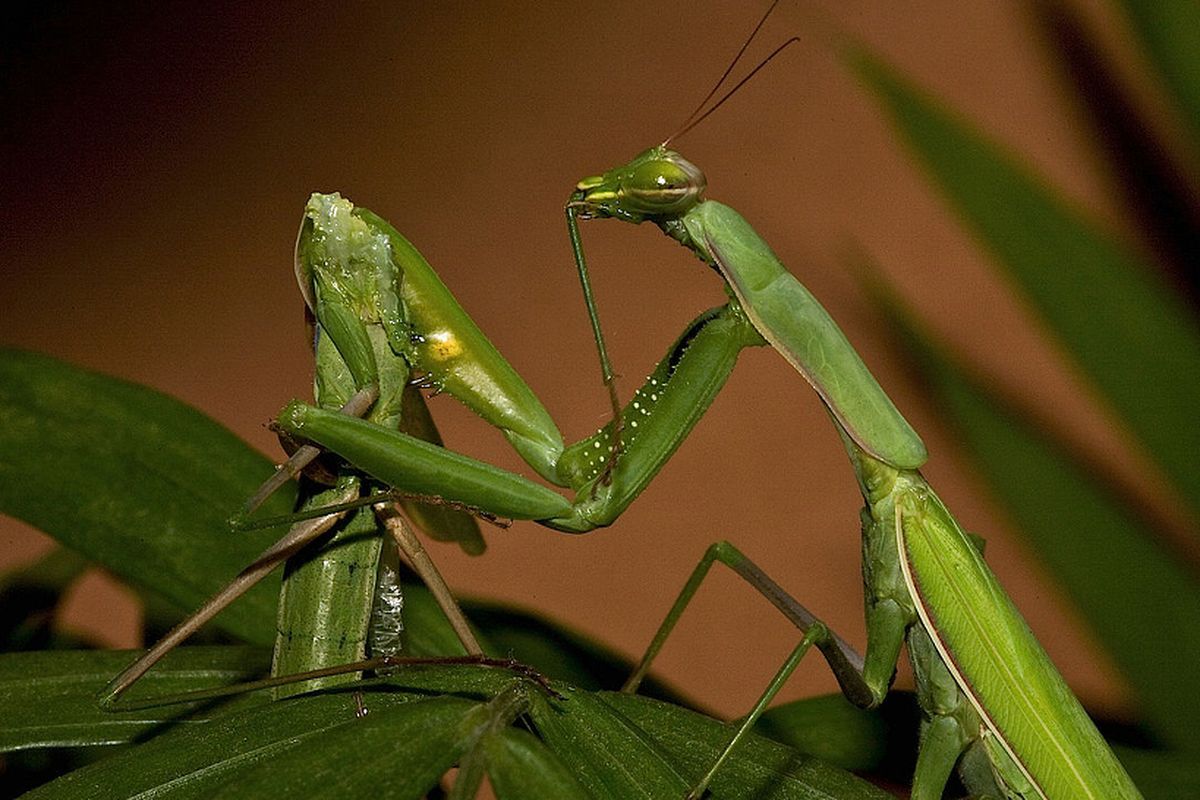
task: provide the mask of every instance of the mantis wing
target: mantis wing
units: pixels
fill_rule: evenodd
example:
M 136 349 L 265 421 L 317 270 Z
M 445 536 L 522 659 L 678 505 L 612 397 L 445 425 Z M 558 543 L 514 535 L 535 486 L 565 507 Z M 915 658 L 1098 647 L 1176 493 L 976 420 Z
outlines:
M 918 476 L 912 479 L 920 484 L 903 491 L 897 503 L 897 532 L 902 568 L 920 616 L 939 653 L 989 729 L 1029 779 L 1046 798 L 1142 798 L 1139 793 L 1002 588 L 980 554 L 937 497 Z

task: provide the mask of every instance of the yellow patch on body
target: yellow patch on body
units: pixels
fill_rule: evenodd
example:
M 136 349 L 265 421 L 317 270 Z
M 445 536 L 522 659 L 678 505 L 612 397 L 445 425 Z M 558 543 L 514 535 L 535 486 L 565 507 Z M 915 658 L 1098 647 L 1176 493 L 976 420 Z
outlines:
M 425 348 L 430 359 L 443 362 L 456 358 L 462 354 L 463 348 L 460 340 L 452 333 L 448 331 L 440 331 L 425 335 Z

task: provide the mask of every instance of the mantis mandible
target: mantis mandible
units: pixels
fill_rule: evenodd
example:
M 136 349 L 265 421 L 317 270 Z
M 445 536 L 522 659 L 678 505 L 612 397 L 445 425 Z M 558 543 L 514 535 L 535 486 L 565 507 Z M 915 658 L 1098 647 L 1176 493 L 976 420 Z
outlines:
M 866 505 L 862 513 L 868 644 L 862 657 L 728 544 L 714 546 L 668 617 L 629 686 L 636 685 L 710 564 L 721 560 L 758 587 L 806 633 L 780 678 L 814 645 L 822 652 L 850 700 L 866 707 L 880 703 L 889 688 L 902 643 L 907 643 L 926 720 L 913 786 L 914 798 L 939 798 L 955 764 L 972 793 L 1013 797 L 1140 797 L 1136 789 L 986 566 L 976 543 L 965 533 L 918 471 L 927 458 L 923 444 L 874 379 L 837 325 L 736 211 L 704 196 L 706 181 L 702 171 L 664 144 L 641 153 L 631 163 L 579 182 L 565 210 L 576 260 L 591 305 L 577 221 L 604 218 L 653 223 L 716 271 L 727 285 L 731 300 L 692 321 L 628 404 L 615 410 L 613 423 L 568 448 L 541 404 L 459 307 L 414 247 L 385 221 L 336 197 L 313 196 L 298 245 L 298 264 L 316 267 L 301 282 L 309 306 L 348 365 L 383 340 L 436 389 L 453 395 L 501 430 L 521 456 L 545 481 L 574 490 L 574 502 L 532 481 L 354 416 L 293 401 L 278 417 L 280 430 L 338 455 L 363 472 L 406 493 L 577 533 L 608 525 L 632 502 L 693 427 L 727 379 L 742 347 L 771 345 L 816 388 L 840 433 Z M 359 286 L 348 294 L 335 281 L 342 263 L 365 266 L 345 273 Z M 366 369 L 352 378 L 359 392 L 378 385 L 378 377 Z M 593 320 L 610 395 L 616 396 L 593 309 Z M 343 262 L 320 253 L 330 243 L 347 246 Z M 772 695 L 768 692 L 742 728 L 748 726 Z M 362 314 L 361 299 L 368 298 L 372 314 Z

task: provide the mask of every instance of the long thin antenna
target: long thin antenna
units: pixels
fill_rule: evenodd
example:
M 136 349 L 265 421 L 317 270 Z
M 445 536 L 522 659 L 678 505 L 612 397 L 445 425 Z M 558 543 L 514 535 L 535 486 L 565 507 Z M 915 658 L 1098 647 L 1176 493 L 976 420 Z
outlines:
M 745 84 L 784 50 L 788 47 L 801 41 L 799 37 L 793 36 L 781 44 L 733 87 L 718 101 L 698 117 L 687 122 L 684 127 L 666 140 L 664 145 L 685 134 L 722 106 L 728 100 Z
M 762 16 L 735 56 L 729 63 L 725 71 L 703 99 L 685 120 L 682 127 L 685 131 L 691 125 L 692 121 L 702 110 L 711 98 L 715 95 L 734 69 L 760 30 L 781 0 L 774 0 Z M 668 138 L 668 142 L 682 134 L 677 134 Z

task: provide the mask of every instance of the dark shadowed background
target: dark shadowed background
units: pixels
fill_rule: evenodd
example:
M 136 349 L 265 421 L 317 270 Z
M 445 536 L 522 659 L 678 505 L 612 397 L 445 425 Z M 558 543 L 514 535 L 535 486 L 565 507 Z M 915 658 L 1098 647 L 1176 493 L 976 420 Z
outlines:
M 607 406 L 566 237 L 561 209 L 576 180 L 627 159 L 672 132 L 719 75 L 762 9 L 756 3 L 226 3 L 164 3 L 121 13 L 80 6 L 22 12 L 4 35 L 4 217 L 0 344 L 31 348 L 161 389 L 204 410 L 274 457 L 279 449 L 264 424 L 290 397 L 310 394 L 311 365 L 290 258 L 300 213 L 310 191 L 337 191 L 383 215 L 412 240 L 544 401 L 571 442 L 606 421 Z M 1128 698 L 1110 666 L 1009 530 L 901 362 L 843 256 L 853 243 L 865 248 L 940 336 L 991 380 L 1040 405 L 1047 420 L 1141 485 L 1148 501 L 1171 507 L 1141 455 L 1127 446 L 987 262 L 895 141 L 871 99 L 821 38 L 810 36 L 677 146 L 709 175 L 709 195 L 739 208 L 834 315 L 931 449 L 926 474 L 964 523 L 988 539 L 988 559 L 1072 684 L 1091 707 L 1121 715 Z M 433 553 L 456 590 L 539 609 L 632 655 L 639 652 L 707 543 L 730 538 L 854 643 L 863 643 L 857 491 L 832 426 L 806 383 L 766 349 L 747 353 L 710 413 L 639 501 L 611 529 L 573 538 L 526 523 L 488 533 L 489 551 L 477 559 L 437 545 Z M 1021 3 L 787 3 L 766 28 L 754 61 L 792 33 L 805 37 L 818 8 L 1029 160 L 1076 202 L 1122 231 L 1122 216 L 1036 19 Z M 655 228 L 589 223 L 583 230 L 610 348 L 626 398 L 694 314 L 724 301 L 719 281 Z M 702 596 L 660 662 L 662 674 L 727 716 L 744 711 L 797 637 L 760 599 L 723 574 Z M 133 603 L 98 577 L 72 597 L 68 620 L 119 646 L 138 645 Z M 432 402 L 448 446 L 521 470 L 502 439 L 446 397 Z M 1090 2 L 1076 4 L 1136 85 L 1141 75 L 1117 25 Z M 0 558 L 24 562 L 50 546 L 45 536 L 0 518 Z M 835 690 L 826 669 L 814 659 L 788 685 L 790 698 Z

